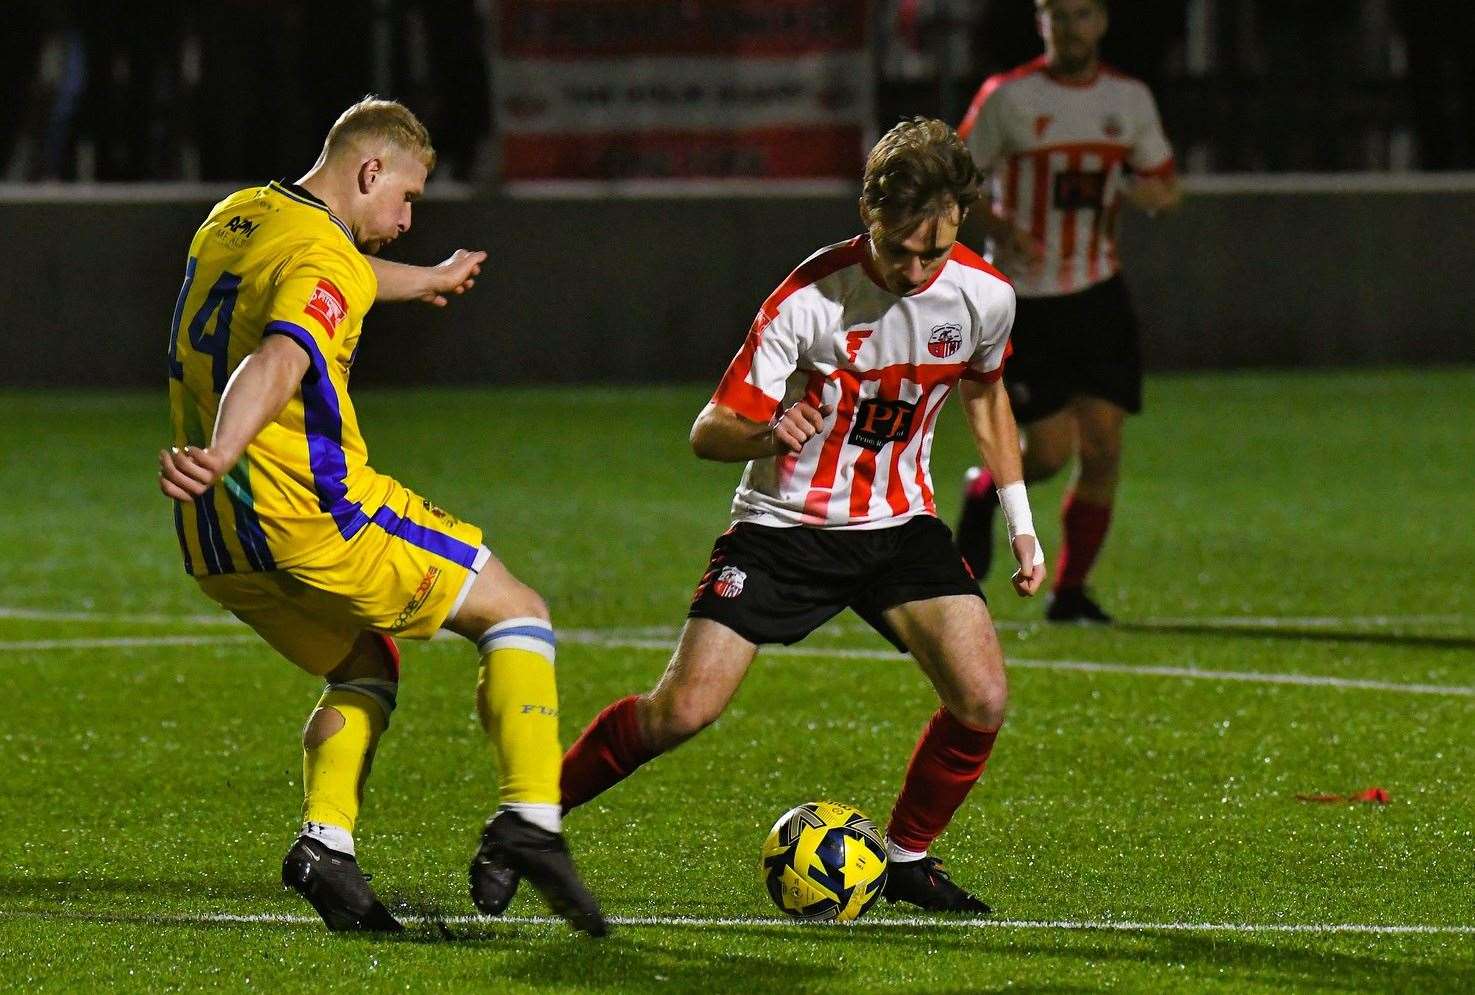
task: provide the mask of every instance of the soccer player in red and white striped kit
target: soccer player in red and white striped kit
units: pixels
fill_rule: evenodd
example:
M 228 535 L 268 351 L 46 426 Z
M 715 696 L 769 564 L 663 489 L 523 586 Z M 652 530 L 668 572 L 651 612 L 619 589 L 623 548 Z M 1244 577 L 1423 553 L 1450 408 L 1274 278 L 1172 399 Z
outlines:
M 1117 491 L 1125 416 L 1141 411 L 1142 373 L 1137 325 L 1120 272 L 1115 238 L 1122 198 L 1151 215 L 1176 207 L 1180 199 L 1173 156 L 1148 87 L 1102 64 L 1098 50 L 1108 22 L 1105 0 L 1035 0 L 1039 31 L 1047 49 L 1041 57 L 984 82 L 959 129 L 980 168 L 991 175 L 992 209 L 973 212 L 963 238 L 986 236 L 990 259 L 1012 278 L 1019 296 L 1014 351 L 1004 378 L 1024 437 L 1024 480 L 1047 480 L 1075 457 L 1078 469 L 1062 508 L 1063 538 L 1045 616 L 1054 621 L 1107 623 L 1111 619 L 1086 592 L 1085 583 L 1107 534 Z M 957 536 L 960 551 L 981 580 L 989 569 L 998 480 L 987 469 L 970 469 Z
M 618 700 L 603 710 L 564 756 L 561 787 L 565 811 L 588 801 L 716 720 L 734 696 L 761 644 L 797 642 L 848 606 L 917 662 L 941 700 L 916 746 L 887 830 L 891 868 L 883 895 L 933 910 L 986 915 L 990 907 L 955 884 L 929 849 L 980 776 L 1005 717 L 1006 683 L 1002 651 L 985 602 L 936 512 L 927 463 L 939 408 L 957 386 L 981 456 L 1000 486 L 1017 562 L 1014 586 L 1022 597 L 1036 592 L 1046 574 L 1025 496 L 1016 425 L 1000 379 L 1014 313 L 1014 293 L 1007 279 L 955 239 L 960 221 L 979 197 L 981 177 L 960 138 L 943 122 L 918 118 L 893 127 L 867 157 L 860 207 L 866 233 L 820 250 L 799 266 L 763 304 L 739 352 L 691 430 L 691 445 L 701 459 L 748 463 L 733 503 L 734 524 L 716 543 L 669 666 L 652 691 Z M 516 873 L 506 870 L 502 908 L 516 887 Z

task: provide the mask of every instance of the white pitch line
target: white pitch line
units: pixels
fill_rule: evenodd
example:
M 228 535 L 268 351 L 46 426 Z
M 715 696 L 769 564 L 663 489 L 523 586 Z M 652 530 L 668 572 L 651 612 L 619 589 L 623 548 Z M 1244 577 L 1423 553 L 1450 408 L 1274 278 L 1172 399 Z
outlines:
M 1469 616 L 1451 613 L 1439 614 L 1324 616 L 1206 616 L 1150 617 L 1124 620 L 1139 626 L 1195 626 L 1237 628 L 1243 627 L 1258 628 L 1332 628 L 1343 626 L 1388 627 L 1403 625 L 1434 624 L 1458 624 L 1469 620 Z
M 1212 670 L 1184 667 L 1070 660 L 1047 660 L 1009 657 L 1006 664 L 1009 668 L 1178 678 L 1182 679 L 1320 687 L 1462 697 L 1475 697 L 1475 687 L 1401 683 L 1305 674 Z M 762 648 L 763 655 L 894 661 L 904 659 L 903 655 L 893 650 L 775 646 Z M 597 631 L 561 634 L 564 641 L 613 648 L 670 651 L 671 643 L 663 641 L 611 638 L 600 635 Z
M 37 640 L 0 641 L 0 652 L 42 651 L 165 646 L 186 646 L 252 642 L 259 642 L 259 637 L 253 634 L 236 635 L 200 635 L 113 637 Z
M 1385 614 L 1334 616 L 1272 616 L 1268 615 L 1156 616 L 1122 620 L 1143 626 L 1198 625 L 1209 627 L 1320 627 L 1353 626 L 1384 627 L 1425 624 L 1457 624 L 1475 621 L 1475 617 L 1461 613 L 1437 614 Z M 0 618 L 45 621 L 68 621 L 134 624 L 161 624 L 240 627 L 240 621 L 224 612 L 212 614 L 120 613 L 82 611 L 68 611 L 0 606 Z M 575 630 L 585 632 L 611 632 L 635 635 L 658 635 L 676 632 L 670 625 Z M 995 627 L 1007 630 L 1032 629 L 1044 624 L 1042 620 L 994 619 Z M 829 624 L 828 630 L 837 632 L 872 631 L 862 623 L 839 620 Z
M 1263 923 L 1157 922 L 1102 920 L 1031 920 L 905 917 L 871 917 L 844 924 L 826 923 L 805 924 L 775 917 L 612 916 L 608 921 L 615 926 L 631 927 L 764 928 L 800 930 L 807 928 L 949 928 L 953 929 L 1144 932 L 1273 933 L 1290 934 L 1370 934 L 1475 935 L 1475 925 L 1343 923 Z M 141 923 L 192 925 L 210 923 L 321 926 L 318 916 L 283 913 L 175 915 L 168 914 L 119 916 L 43 910 L 0 910 L 0 917 L 101 922 L 134 921 Z M 467 914 L 434 918 L 401 915 L 402 922 L 455 925 L 493 925 L 564 926 L 563 920 L 549 916 L 489 918 Z
M 103 613 L 83 611 L 61 611 L 7 607 L 0 607 L 0 618 L 42 621 L 65 621 L 134 624 L 154 624 L 240 627 L 244 624 L 229 614 L 190 614 L 176 615 L 156 613 Z
M 1007 662 L 1010 668 L 1132 676 L 1148 676 L 1195 680 L 1316 687 L 1455 697 L 1475 697 L 1475 687 L 1403 683 L 1306 674 L 1215 670 L 1162 665 L 1143 665 L 1092 661 L 1013 658 Z M 0 641 L 0 653 L 74 650 L 102 648 L 128 648 L 247 643 L 258 641 L 255 635 L 151 636 L 9 641 Z M 626 638 L 610 634 L 619 630 L 563 630 L 560 634 L 562 642 L 603 647 L 669 652 L 673 642 L 669 639 Z M 763 649 L 765 655 L 817 658 L 898 661 L 905 657 L 894 650 L 774 646 Z

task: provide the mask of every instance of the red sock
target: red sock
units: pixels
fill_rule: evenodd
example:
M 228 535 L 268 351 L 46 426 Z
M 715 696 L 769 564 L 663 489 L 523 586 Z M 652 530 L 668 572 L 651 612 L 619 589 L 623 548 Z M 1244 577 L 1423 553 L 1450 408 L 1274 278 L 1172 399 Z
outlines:
M 636 707 L 637 697 L 632 694 L 609 705 L 596 717 L 567 751 L 563 759 L 560 789 L 564 813 L 583 804 L 624 779 L 657 754 L 646 747 L 641 734 Z
M 983 770 L 994 744 L 998 730 L 978 730 L 963 724 L 944 708 L 939 708 L 922 733 L 908 767 L 902 789 L 891 816 L 887 837 L 900 848 L 915 852 L 925 852 L 946 827 Z
M 990 471 L 985 467 L 972 467 L 965 476 L 965 496 L 968 501 L 991 497 L 990 493 L 993 489 L 993 482 Z
M 1056 568 L 1055 590 L 1081 587 L 1095 562 L 1108 531 L 1112 515 L 1112 505 L 1095 503 L 1078 497 L 1073 490 L 1066 493 L 1062 508 L 1063 541 Z

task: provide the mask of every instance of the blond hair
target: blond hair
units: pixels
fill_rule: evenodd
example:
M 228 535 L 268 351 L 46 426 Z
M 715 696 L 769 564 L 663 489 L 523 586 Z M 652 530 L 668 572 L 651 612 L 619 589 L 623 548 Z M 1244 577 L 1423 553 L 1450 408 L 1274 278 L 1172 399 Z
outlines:
M 915 117 L 897 124 L 879 140 L 866 158 L 861 200 L 868 214 L 878 222 L 886 235 L 905 234 L 929 218 L 945 215 L 955 206 L 962 214 L 980 198 L 981 175 L 965 145 L 952 128 L 940 120 Z
M 420 120 L 403 104 L 370 94 L 346 109 L 330 128 L 321 153 L 326 158 L 352 147 L 365 151 L 376 151 L 386 145 L 414 154 L 429 172 L 436 164 L 436 155 L 427 130 Z

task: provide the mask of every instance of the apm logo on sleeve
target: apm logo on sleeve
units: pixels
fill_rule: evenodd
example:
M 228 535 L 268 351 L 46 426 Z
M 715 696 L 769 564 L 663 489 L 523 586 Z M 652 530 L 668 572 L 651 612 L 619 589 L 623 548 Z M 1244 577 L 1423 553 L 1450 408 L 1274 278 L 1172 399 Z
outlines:
M 342 294 L 332 283 L 325 279 L 320 279 L 313 291 L 304 309 L 304 313 L 312 317 L 319 323 L 330 338 L 334 336 L 339 325 L 347 315 L 347 304 Z

